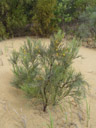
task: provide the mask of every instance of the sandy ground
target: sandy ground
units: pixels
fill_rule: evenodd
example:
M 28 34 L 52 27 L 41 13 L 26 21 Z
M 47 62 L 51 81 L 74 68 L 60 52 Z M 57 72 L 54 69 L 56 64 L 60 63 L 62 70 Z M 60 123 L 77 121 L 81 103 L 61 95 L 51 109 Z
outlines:
M 26 98 L 21 90 L 15 89 L 17 88 L 12 87 L 10 83 L 13 77 L 12 70 L 12 68 L 8 60 L 13 49 L 17 49 L 27 40 L 24 38 L 15 38 L 17 39 L 13 39 L 0 42 L 0 128 L 47 128 L 47 124 L 49 123 L 49 114 L 47 113 L 43 113 L 42 110 L 42 105 L 31 100 Z M 87 48 L 81 47 L 79 53 L 81 56 L 82 54 L 83 59 L 81 58 L 76 59 L 73 65 L 77 71 L 80 71 L 88 82 L 90 86 L 89 87 L 89 91 L 88 102 L 90 106 L 90 127 L 88 128 L 96 128 L 96 83 L 96 50 L 89 49 Z M 52 108 L 51 111 L 53 117 L 56 123 L 57 123 L 55 127 L 58 128 L 65 128 L 63 124 L 63 120 L 61 123 L 60 120 L 60 112 L 58 116 L 58 111 L 56 107 L 54 108 Z M 85 123 L 79 123 L 77 128 L 85 128 Z M 44 42 L 47 43 L 50 41 L 47 39 L 43 39 Z M 71 128 L 75 128 L 75 124 L 73 127 L 69 127 Z

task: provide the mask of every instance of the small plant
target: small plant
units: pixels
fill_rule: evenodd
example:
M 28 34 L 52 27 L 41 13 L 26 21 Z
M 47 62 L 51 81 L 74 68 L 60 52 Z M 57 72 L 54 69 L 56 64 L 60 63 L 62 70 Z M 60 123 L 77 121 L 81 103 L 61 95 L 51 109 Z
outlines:
M 66 107 L 64 105 L 64 109 L 60 104 L 60 109 L 63 114 L 65 119 L 65 123 L 68 124 L 68 116 L 66 111 Z
M 48 124 L 48 128 L 54 128 L 54 123 L 51 113 L 49 111 L 50 119 L 50 124 Z
M 65 45 L 62 41 L 63 35 L 60 30 L 59 32 L 52 37 L 50 43 L 48 47 L 44 47 L 40 41 L 35 41 L 31 42 L 28 38 L 27 43 L 26 43 L 21 47 L 19 52 L 13 51 L 10 61 L 13 67 L 13 72 L 15 77 L 13 83 L 15 86 L 20 88 L 26 92 L 30 97 L 34 97 L 39 99 L 42 101 L 43 105 L 43 111 L 45 112 L 48 105 L 52 104 L 53 106 L 57 103 L 62 99 L 68 96 L 69 97 L 73 97 L 77 102 L 85 93 L 85 83 L 86 83 L 83 79 L 81 73 L 75 73 L 71 66 L 73 59 L 77 58 L 77 52 L 78 54 L 79 45 L 78 43 L 74 38 L 72 42 Z
M 90 106 L 87 101 L 86 99 L 86 109 L 87 121 L 86 126 L 89 127 L 90 114 Z

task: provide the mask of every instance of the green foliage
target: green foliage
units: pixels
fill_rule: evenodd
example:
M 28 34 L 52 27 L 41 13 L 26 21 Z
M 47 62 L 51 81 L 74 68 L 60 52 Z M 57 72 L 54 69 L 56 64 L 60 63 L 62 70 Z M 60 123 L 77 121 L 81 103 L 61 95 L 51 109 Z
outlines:
M 0 22 L 0 38 L 3 39 L 6 37 L 6 30 L 2 22 Z
M 57 9 L 55 13 L 56 13 L 56 17 L 59 23 L 60 22 L 63 23 L 61 22 L 67 23 L 71 22 L 75 19 L 78 18 L 79 14 L 85 9 L 86 5 L 87 2 L 84 0 L 58 0 L 58 4 Z
M 27 43 L 26 43 L 21 47 L 19 52 L 13 51 L 12 55 L 10 59 L 11 63 L 13 67 L 14 79 L 13 84 L 17 87 L 18 87 L 22 89 L 31 97 L 33 97 L 41 99 L 43 104 L 43 111 L 46 111 L 47 106 L 50 104 L 54 105 L 58 102 L 63 98 L 67 96 L 71 96 L 72 97 L 76 100 L 78 101 L 81 96 L 85 94 L 85 90 L 84 85 L 85 81 L 83 79 L 81 74 L 79 73 L 75 73 L 71 66 L 72 62 L 77 56 L 79 46 L 77 41 L 75 39 L 70 43 L 66 44 L 66 47 L 62 41 L 63 35 L 60 30 L 59 32 L 52 37 L 50 42 L 49 47 L 44 46 L 41 42 L 37 41 L 31 43 L 31 42 L 28 38 Z
M 87 11 L 85 11 L 81 14 L 79 18 L 80 18 L 81 24 L 79 27 L 78 31 L 78 35 L 82 38 L 94 37 L 96 40 L 96 7 L 92 8 L 94 7 L 87 7 L 86 10 Z
M 19 31 L 19 33 L 23 31 L 20 30 L 24 29 L 25 24 L 26 26 L 27 20 L 26 14 L 24 14 L 24 9 L 22 8 L 18 5 L 18 6 L 15 10 L 15 6 L 14 9 L 10 9 L 12 10 L 12 13 L 9 13 L 7 16 L 6 22 L 7 24 L 7 28 L 8 32 L 12 35 L 18 34 Z
M 70 22 L 72 19 L 72 9 L 71 11 L 72 7 L 72 4 L 70 0 L 58 0 L 58 4 L 57 9 L 55 13 L 56 13 L 56 17 L 59 23 L 60 22 Z
M 4 38 L 9 36 L 10 37 L 15 36 L 30 35 L 31 35 L 48 36 L 54 32 L 55 32 L 61 27 L 62 29 L 62 25 L 65 29 L 64 29 L 66 32 L 66 29 L 69 24 L 73 24 L 74 21 L 74 24 L 77 20 L 78 22 L 78 18 L 86 9 L 86 7 L 90 6 L 91 8 L 95 8 L 96 4 L 96 1 L 94 0 L 1 0 L 0 3 L 0 26 L 2 26 L 0 32 L 0 37 L 1 39 L 3 34 Z
M 52 33 L 56 30 L 57 24 L 54 22 L 53 21 L 55 17 L 54 13 L 56 5 L 56 0 L 38 0 L 36 6 L 35 10 L 34 11 L 34 15 L 32 19 L 34 26 L 33 24 L 32 31 L 35 33 L 41 35 L 48 35 Z
M 8 34 L 10 36 L 15 36 L 22 35 L 24 33 L 26 26 L 29 22 L 29 18 L 28 16 L 32 15 L 30 13 L 31 13 L 31 9 L 29 10 L 28 11 L 29 6 L 28 8 L 29 2 L 26 0 L 10 0 L 12 1 L 8 0 L 2 0 L 0 3 L 0 20 L 3 24 L 5 28 L 5 30 Z M 33 4 L 31 3 L 35 1 L 30 1 L 30 4 Z M 1 32 L 3 31 L 1 30 L 0 30 Z M 6 34 L 3 35 L 6 36 Z M 30 7 L 32 8 L 32 6 Z M 27 14 L 29 13 L 29 15 Z

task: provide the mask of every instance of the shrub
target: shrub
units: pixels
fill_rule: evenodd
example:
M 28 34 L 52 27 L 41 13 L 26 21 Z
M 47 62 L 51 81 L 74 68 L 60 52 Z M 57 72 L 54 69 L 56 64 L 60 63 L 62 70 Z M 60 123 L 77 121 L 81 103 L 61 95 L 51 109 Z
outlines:
M 66 23 L 71 22 L 73 17 L 72 16 L 72 12 L 73 14 L 72 10 L 73 6 L 72 8 L 72 4 L 70 0 L 58 0 L 58 4 L 57 8 L 55 12 L 56 18 L 59 24 L 60 23 Z
M 87 7 L 86 10 L 87 11 L 85 11 L 81 14 L 79 18 L 81 22 L 81 23 L 78 29 L 78 35 L 82 38 L 89 38 L 87 37 L 95 38 L 96 40 L 96 7 L 92 8 L 94 7 Z
M 24 13 L 25 9 L 24 7 L 23 9 L 23 2 L 14 1 L 14 0 L 10 2 L 8 1 L 7 5 L 8 3 L 9 6 L 9 13 L 7 14 L 6 21 L 6 25 L 7 31 L 11 34 L 9 35 L 15 36 L 16 34 L 19 35 L 19 34 L 22 35 L 21 32 L 22 34 L 22 29 L 23 31 L 27 23 L 27 17 L 25 11 Z
M 47 106 L 50 104 L 55 105 L 58 101 L 67 96 L 71 96 L 72 97 L 76 100 L 80 98 L 85 91 L 84 84 L 85 82 L 82 77 L 81 73 L 75 73 L 71 66 L 72 62 L 77 56 L 79 46 L 77 41 L 75 39 L 70 43 L 66 44 L 66 47 L 62 41 L 63 33 L 59 32 L 53 36 L 48 47 L 45 46 L 41 43 L 37 41 L 30 43 L 32 42 L 28 39 L 27 43 L 26 43 L 21 47 L 19 52 L 13 51 L 12 55 L 10 59 L 11 63 L 13 67 L 13 72 L 15 77 L 13 83 L 16 87 L 18 87 L 22 89 L 31 97 L 33 97 L 41 99 L 43 104 L 43 111 L 46 111 Z
M 0 20 L 3 24 L 6 30 L 6 31 L 10 37 L 15 36 L 24 35 L 24 32 L 26 32 L 25 29 L 27 24 L 29 24 L 29 20 L 31 16 L 32 17 L 31 11 L 33 8 L 33 2 L 35 1 L 28 0 L 24 0 L 20 1 L 16 0 L 3 0 L 1 1 L 0 2 Z
M 86 8 L 90 5 L 93 9 L 96 5 L 96 0 L 1 0 L 0 3 L 0 22 L 2 22 L 4 27 L 1 29 L 3 29 L 4 28 L 6 32 L 5 34 L 4 33 L 3 33 L 5 37 L 8 35 L 10 37 L 15 36 L 30 35 L 34 34 L 35 35 L 44 36 L 48 36 L 54 32 L 58 30 L 59 27 L 64 27 L 64 30 L 67 31 L 69 25 L 73 25 L 74 29 L 75 28 L 73 24 L 74 22 L 78 20 L 79 15 L 81 15 L 84 10 L 85 12 Z M 1 31 L 2 34 L 2 30 Z
M 72 22 L 72 21 L 77 19 L 80 13 L 85 10 L 86 4 L 87 2 L 84 0 L 56 0 L 58 1 L 58 5 L 56 11 L 55 12 L 57 20 L 57 21 L 62 23 L 63 24 Z
M 5 38 L 7 36 L 5 27 L 4 26 L 2 22 L 0 22 L 0 38 L 1 40 Z
M 54 13 L 56 5 L 56 0 L 38 0 L 36 6 L 36 7 L 34 11 L 34 15 L 32 19 L 33 25 L 32 30 L 35 34 L 43 36 L 49 35 L 55 31 L 56 31 L 57 25 L 54 21 L 53 23 L 53 21 L 55 17 Z

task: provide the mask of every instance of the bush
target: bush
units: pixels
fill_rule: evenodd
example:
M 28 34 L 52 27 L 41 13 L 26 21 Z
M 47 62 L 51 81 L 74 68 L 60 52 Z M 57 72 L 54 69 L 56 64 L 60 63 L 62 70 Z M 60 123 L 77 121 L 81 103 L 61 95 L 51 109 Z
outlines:
M 5 38 L 6 36 L 7 38 L 6 30 L 2 22 L 0 22 L 0 38 L 1 40 Z
M 44 35 L 43 36 L 49 35 L 55 31 L 56 31 L 57 25 L 54 20 L 55 16 L 54 13 L 56 5 L 56 0 L 38 0 L 36 4 L 36 7 L 34 11 L 34 15 L 32 19 L 33 24 L 32 29 L 32 31 L 37 35 L 42 35 L 40 36 Z
M 82 38 L 89 38 L 87 37 L 91 38 L 89 37 L 94 38 L 96 39 L 96 7 L 92 8 L 94 7 L 87 7 L 86 10 L 87 11 L 85 11 L 81 14 L 79 18 L 81 22 L 81 23 L 78 29 L 78 35 Z
M 85 10 L 86 4 L 87 2 L 84 0 L 56 0 L 58 1 L 58 5 L 55 13 L 56 15 L 57 21 L 62 23 L 63 24 L 72 22 L 72 21 L 77 19 L 81 12 Z
M 29 17 L 32 17 L 33 14 L 31 14 L 32 12 L 33 6 L 35 2 L 30 0 L 24 0 L 20 1 L 16 0 L 2 0 L 0 3 L 0 20 L 3 24 L 7 33 L 8 33 L 9 37 L 15 36 L 24 35 L 24 34 L 26 31 L 26 25 L 30 23 L 30 20 L 28 19 L 32 19 Z M 3 35 L 6 36 L 6 35 L 7 34 Z
M 72 4 L 70 0 L 58 0 L 58 4 L 57 8 L 55 12 L 56 18 L 59 24 L 60 23 L 67 23 L 71 22 L 73 18 L 72 15 L 73 11 L 72 10 L 73 6 L 72 8 Z
M 29 39 L 28 39 L 27 43 L 26 43 L 21 47 L 19 52 L 13 51 L 10 61 L 13 67 L 13 72 L 15 77 L 13 81 L 13 85 L 22 89 L 31 97 L 33 97 L 41 99 L 43 104 L 43 111 L 46 111 L 46 109 L 49 104 L 53 104 L 54 106 L 58 101 L 67 96 L 72 96 L 75 100 L 80 98 L 81 95 L 84 94 L 85 89 L 84 86 L 85 81 L 83 79 L 81 74 L 79 73 L 75 73 L 71 66 L 72 62 L 77 56 L 79 46 L 76 40 L 74 40 L 66 46 L 62 43 L 62 39 L 63 35 L 59 31 L 57 35 L 56 33 L 51 39 L 50 44 L 48 48 L 43 45 L 38 41 L 36 41 L 31 43 Z
M 82 13 L 82 12 L 86 10 L 86 7 L 91 6 L 91 8 L 94 8 L 96 5 L 96 1 L 94 0 L 1 0 L 0 3 L 0 21 L 3 25 L 3 28 L 2 28 L 6 33 L 3 32 L 3 34 L 5 37 L 10 36 L 8 37 L 17 36 L 31 35 L 48 36 L 53 33 L 57 31 L 59 27 L 64 27 L 64 30 L 67 31 L 69 25 L 73 25 L 73 28 L 75 28 L 73 24 L 74 23 L 78 22 L 78 18 Z M 2 29 L 1 31 L 0 33 L 2 33 Z M 7 36 L 6 34 L 7 32 Z

